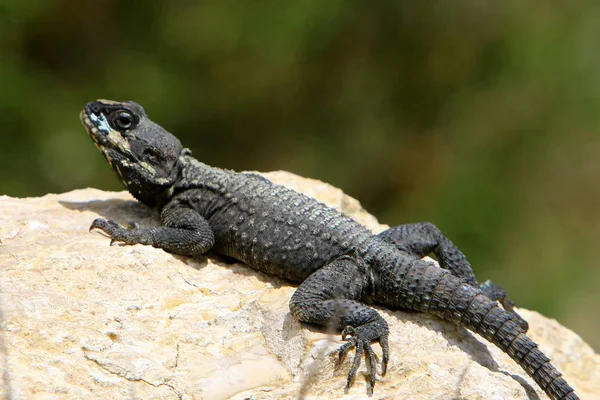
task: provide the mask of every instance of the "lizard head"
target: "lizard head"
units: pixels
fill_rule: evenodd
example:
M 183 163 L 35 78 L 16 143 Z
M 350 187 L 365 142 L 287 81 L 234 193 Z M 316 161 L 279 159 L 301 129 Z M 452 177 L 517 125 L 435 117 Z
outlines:
M 179 157 L 187 151 L 182 146 L 179 140 L 160 126 L 149 120 L 143 108 L 134 102 L 118 102 L 106 100 L 100 100 L 86 104 L 80 114 L 80 118 L 85 128 L 97 147 L 116 173 L 121 181 L 133 196 L 142 202 L 150 206 L 155 206 L 162 202 L 177 179 L 180 170 Z

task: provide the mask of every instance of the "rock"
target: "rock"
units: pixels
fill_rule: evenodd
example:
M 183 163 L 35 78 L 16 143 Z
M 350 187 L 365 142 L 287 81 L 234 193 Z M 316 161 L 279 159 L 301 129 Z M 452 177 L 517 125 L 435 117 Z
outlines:
M 0 196 L 0 398 L 21 399 L 132 399 L 231 399 L 332 398 L 355 399 L 367 397 L 367 378 L 364 361 L 353 387 L 343 390 L 351 356 L 336 370 L 336 349 L 342 343 L 337 332 L 328 332 L 298 323 L 289 315 L 288 302 L 295 286 L 219 258 L 201 257 L 194 259 L 176 256 L 147 246 L 109 246 L 109 239 L 87 230 L 93 219 L 99 216 L 147 226 L 157 226 L 156 215 L 126 194 L 87 189 L 37 198 L 19 199 Z M 386 377 L 379 378 L 372 399 L 397 398 L 424 399 L 522 399 L 545 398 L 544 394 L 514 361 L 477 335 L 427 315 L 379 309 L 390 324 L 391 360 Z M 530 333 L 584 399 L 600 398 L 600 357 L 574 333 L 532 311 L 519 310 L 531 325 Z M 386 228 L 361 209 L 360 204 L 327 184 L 281 172 L 266 174 L 270 179 L 302 191 L 354 217 L 376 232 Z

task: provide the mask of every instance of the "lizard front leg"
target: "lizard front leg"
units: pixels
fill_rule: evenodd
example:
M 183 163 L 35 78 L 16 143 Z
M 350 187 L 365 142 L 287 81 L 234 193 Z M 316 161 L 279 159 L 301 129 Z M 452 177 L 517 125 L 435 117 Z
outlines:
M 431 253 L 435 255 L 441 267 L 448 270 L 467 284 L 480 288 L 485 295 L 492 300 L 500 302 L 507 311 L 511 313 L 522 328 L 527 332 L 528 324 L 514 309 L 514 303 L 508 298 L 504 289 L 494 284 L 489 280 L 480 285 L 477 280 L 471 266 L 466 257 L 434 224 L 425 222 L 394 226 L 376 235 L 403 251 L 421 258 Z
M 378 340 L 383 349 L 382 370 L 382 375 L 385 374 L 389 357 L 388 337 L 389 333 L 388 324 L 378 312 L 358 301 L 364 297 L 371 286 L 368 268 L 351 257 L 344 256 L 316 271 L 305 280 L 294 293 L 290 301 L 290 308 L 292 315 L 301 321 L 342 330 L 342 338 L 349 341 L 339 348 L 340 360 L 348 350 L 355 346 L 356 350 L 351 369 L 348 374 L 346 387 L 350 386 L 360 365 L 361 359 L 364 351 L 370 374 L 370 392 L 375 385 L 376 369 L 375 355 L 371 343 Z
M 207 221 L 199 213 L 192 209 L 178 204 L 174 204 L 163 209 L 160 216 L 164 226 L 156 228 L 141 228 L 135 225 L 130 229 L 124 228 L 115 221 L 99 218 L 93 221 L 90 230 L 99 229 L 111 238 L 111 242 L 121 242 L 128 245 L 140 244 L 153 246 L 175 254 L 192 256 L 204 253 L 214 245 L 214 234 Z

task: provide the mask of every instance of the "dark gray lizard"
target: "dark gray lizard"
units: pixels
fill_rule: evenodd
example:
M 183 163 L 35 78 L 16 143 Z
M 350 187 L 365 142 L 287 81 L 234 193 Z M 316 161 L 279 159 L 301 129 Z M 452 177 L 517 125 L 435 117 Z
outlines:
M 100 100 L 86 105 L 80 117 L 89 135 L 130 193 L 145 205 L 158 208 L 163 226 L 156 228 L 141 228 L 135 225 L 128 229 L 111 220 L 96 219 L 89 228 L 101 230 L 114 241 L 130 245 L 137 244 L 151 245 L 172 253 L 191 256 L 209 251 L 235 258 L 264 273 L 300 283 L 290 301 L 291 314 L 301 321 L 340 329 L 345 342 L 339 350 L 340 357 L 353 347 L 356 352 L 347 379 L 347 387 L 353 381 L 364 351 L 370 374 L 370 390 L 374 387 L 376 372 L 375 354 L 370 343 L 379 342 L 383 351 L 381 375 L 385 374 L 389 356 L 388 325 L 378 312 L 364 303 L 375 303 L 395 309 L 408 309 L 428 313 L 472 330 L 493 343 L 513 358 L 552 399 L 579 399 L 573 390 L 534 342 L 526 335 L 527 323 L 515 313 L 503 290 L 489 282 L 479 285 L 465 256 L 431 223 L 420 223 L 397 226 L 375 235 L 361 224 L 313 199 L 251 173 L 238 173 L 208 166 L 196 160 L 177 138 L 149 119 L 141 106 L 135 103 Z M 420 258 L 432 252 L 439 260 L 440 266 Z

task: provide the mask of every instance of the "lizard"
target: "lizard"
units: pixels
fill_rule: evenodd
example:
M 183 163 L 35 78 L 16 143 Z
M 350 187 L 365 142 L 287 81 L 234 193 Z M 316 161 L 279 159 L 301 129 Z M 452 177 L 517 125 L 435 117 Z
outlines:
M 97 100 L 86 105 L 80 113 L 80 119 L 88 134 L 125 187 L 137 200 L 159 212 L 161 227 L 143 228 L 134 223 L 127 228 L 112 220 L 97 218 L 91 223 L 90 230 L 98 230 L 115 242 L 127 245 L 150 245 L 178 255 L 193 256 L 211 252 L 236 259 L 261 272 L 300 284 L 289 301 L 290 312 L 299 321 L 338 329 L 345 341 L 338 350 L 340 360 L 351 348 L 356 350 L 346 379 L 346 389 L 351 386 L 364 354 L 370 376 L 368 390 L 371 394 L 375 385 L 378 366 L 372 344 L 378 342 L 382 350 L 380 376 L 385 375 L 389 358 L 389 329 L 386 321 L 369 303 L 395 309 L 406 309 L 430 314 L 478 333 L 506 353 L 526 371 L 550 398 L 574 400 L 580 398 L 527 333 L 528 323 L 516 313 L 504 290 L 489 281 L 479 284 L 465 255 L 432 223 L 416 223 L 396 226 L 376 234 L 354 220 L 312 198 L 277 184 L 255 173 L 233 171 L 209 166 L 195 159 L 176 137 L 148 118 L 144 109 L 138 103 Z M 438 259 L 439 265 L 422 258 L 431 252 Z

